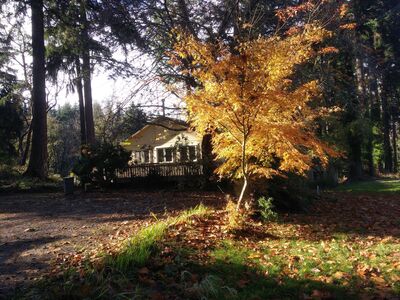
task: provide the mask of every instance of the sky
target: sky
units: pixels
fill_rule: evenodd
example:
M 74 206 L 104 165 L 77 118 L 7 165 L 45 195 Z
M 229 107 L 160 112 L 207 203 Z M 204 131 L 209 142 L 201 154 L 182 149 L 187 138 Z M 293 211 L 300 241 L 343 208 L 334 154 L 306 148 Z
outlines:
M 157 76 L 146 71 L 152 65 L 152 59 L 133 50 L 128 56 L 134 57 L 135 66 L 137 73 L 135 77 L 124 78 L 120 77 L 116 78 L 111 78 L 111 72 L 108 72 L 98 66 L 95 67 L 92 75 L 92 89 L 93 101 L 99 103 L 103 106 L 111 99 L 117 102 L 122 102 L 125 106 L 134 103 L 140 106 L 147 106 L 143 108 L 150 113 L 155 114 L 162 114 L 161 109 L 156 109 L 151 105 L 160 105 L 165 98 L 166 106 L 170 107 L 177 106 L 182 107 L 182 101 L 172 94 L 168 90 L 157 78 Z M 67 91 L 66 87 L 60 88 L 65 85 L 62 82 L 66 75 L 60 74 L 59 79 L 60 83 L 58 87 L 47 80 L 46 85 L 49 105 L 56 107 L 65 103 L 78 104 L 78 96 L 75 92 Z M 22 54 L 17 52 L 14 58 L 10 63 L 10 67 L 14 70 L 19 79 L 24 79 L 24 74 L 22 66 Z M 28 15 L 23 22 L 22 26 L 19 26 L 21 36 L 25 34 L 28 35 L 27 42 L 30 42 L 31 23 Z M 15 23 L 15 19 L 4 20 L 0 22 L 11 28 Z M 116 51 L 112 56 L 119 60 L 125 59 L 122 51 Z M 25 58 L 26 63 L 29 64 L 33 61 L 30 55 L 26 53 Z M 18 48 L 21 44 L 21 38 L 15 37 L 17 41 L 13 46 Z
M 146 106 L 161 105 L 163 99 L 165 99 L 166 106 L 182 106 L 182 102 L 175 96 L 160 82 L 155 74 L 149 74 L 143 67 L 152 63 L 151 58 L 143 56 L 136 60 L 137 76 L 125 78 L 112 76 L 111 72 L 107 72 L 101 67 L 95 66 L 92 76 L 92 92 L 93 102 L 100 103 L 103 107 L 110 100 L 121 103 L 125 106 L 127 106 L 133 103 L 139 106 L 144 106 L 144 110 L 152 114 L 162 114 L 162 110 Z M 76 91 L 69 91 L 65 86 L 64 88 L 62 82 L 58 88 L 49 81 L 47 81 L 46 86 L 49 92 L 48 100 L 51 105 L 56 107 L 68 103 L 73 105 L 78 103 L 78 96 Z M 22 78 L 22 69 L 18 67 L 18 77 Z M 59 77 L 61 83 L 64 75 L 61 73 Z M 117 55 L 116 58 L 122 58 L 121 55 Z

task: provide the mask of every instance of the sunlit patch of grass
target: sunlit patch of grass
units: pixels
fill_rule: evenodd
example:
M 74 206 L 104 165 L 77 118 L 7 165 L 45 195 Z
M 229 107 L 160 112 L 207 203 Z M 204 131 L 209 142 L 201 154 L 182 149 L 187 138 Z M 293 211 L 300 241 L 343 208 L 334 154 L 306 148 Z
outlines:
M 169 225 L 169 221 L 168 220 L 164 221 L 160 221 L 145 228 L 138 232 L 135 236 L 128 240 L 123 250 L 115 257 L 111 259 L 111 263 L 121 270 L 127 270 L 131 266 L 143 266 L 147 261 L 151 255 L 157 241 L 159 241 L 163 236 L 166 230 Z
M 227 280 L 227 284 L 232 285 L 235 281 L 239 281 L 243 278 L 234 274 L 247 274 L 245 269 L 250 269 L 257 274 L 262 275 L 255 279 L 246 276 L 250 281 L 246 287 L 238 293 L 240 299 L 247 299 L 244 295 L 264 297 L 270 296 L 294 299 L 304 291 L 308 296 L 315 289 L 321 289 L 329 292 L 334 299 L 349 299 L 361 292 L 366 293 L 372 293 L 383 288 L 389 290 L 394 294 L 400 295 L 400 287 L 398 283 L 400 278 L 400 264 L 396 261 L 400 252 L 400 246 L 397 239 L 389 236 L 384 239 L 372 236 L 362 236 L 344 233 L 336 233 L 329 239 L 310 240 L 302 236 L 296 227 L 281 223 L 275 223 L 270 229 L 269 233 L 279 238 L 273 239 L 259 240 L 256 245 L 247 241 L 227 240 L 221 242 L 219 246 L 211 252 L 212 261 L 215 261 L 214 266 L 209 272 L 217 275 Z M 274 291 L 270 294 L 264 287 L 268 287 Z M 264 286 L 257 286 L 262 281 Z M 252 281 L 257 280 L 257 284 Z
M 400 180 L 373 180 L 369 181 L 362 181 L 347 183 L 338 186 L 335 190 L 343 192 L 362 193 L 391 193 L 400 192 Z
M 126 271 L 133 266 L 137 267 L 144 266 L 154 251 L 157 243 L 165 234 L 168 227 L 187 221 L 191 217 L 196 215 L 199 216 L 204 215 L 209 212 L 208 208 L 201 204 L 191 209 L 185 211 L 177 217 L 172 217 L 158 221 L 141 230 L 132 237 L 126 241 L 121 251 L 116 256 L 110 256 L 106 258 L 107 264 L 111 265 L 122 271 Z
M 308 273 L 316 267 L 316 262 L 311 259 L 302 262 L 303 274 L 298 273 L 298 276 L 292 276 L 291 272 L 295 266 L 296 261 L 289 258 L 291 256 L 280 255 L 273 249 L 264 248 L 263 252 L 253 248 L 248 248 L 244 242 L 225 240 L 215 249 L 210 254 L 212 264 L 200 270 L 208 274 L 216 275 L 224 280 L 225 285 L 236 289 L 237 293 L 234 299 L 259 299 L 266 299 L 271 297 L 275 299 L 298 299 L 304 297 L 304 294 L 311 295 L 314 289 L 328 291 L 335 299 L 352 299 L 353 295 L 345 291 L 343 287 L 325 283 L 311 278 Z M 290 244 L 293 242 L 285 240 L 281 246 L 291 248 Z M 217 298 L 210 299 L 231 299 L 228 297 L 221 296 Z M 307 246 L 306 243 L 298 247 Z M 300 266 L 299 260 L 296 267 Z

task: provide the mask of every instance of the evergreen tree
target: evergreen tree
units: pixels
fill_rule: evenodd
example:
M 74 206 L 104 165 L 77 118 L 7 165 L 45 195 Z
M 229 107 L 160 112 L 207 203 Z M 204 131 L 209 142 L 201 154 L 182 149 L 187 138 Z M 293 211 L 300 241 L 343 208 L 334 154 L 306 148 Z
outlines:
M 29 164 L 26 173 L 27 175 L 44 179 L 48 176 L 47 163 L 48 156 L 47 149 L 47 108 L 46 95 L 45 72 L 45 56 L 44 33 L 44 10 L 43 0 L 32 0 L 30 4 L 32 13 L 32 45 L 33 67 L 32 75 L 33 79 L 32 94 L 33 115 L 32 126 L 32 143 Z

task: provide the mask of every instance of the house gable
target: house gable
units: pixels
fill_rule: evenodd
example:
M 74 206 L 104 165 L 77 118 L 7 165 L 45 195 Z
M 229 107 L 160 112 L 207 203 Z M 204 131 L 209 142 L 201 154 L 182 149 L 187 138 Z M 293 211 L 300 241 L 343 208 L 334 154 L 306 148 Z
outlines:
M 149 124 L 134 134 L 122 143 L 125 148 L 130 151 L 137 151 L 148 148 L 153 148 L 164 144 L 176 136 L 183 132 L 188 132 L 188 126 L 182 121 L 175 120 L 168 118 L 163 117 L 159 117 Z
M 173 149 L 179 147 L 192 147 L 191 150 L 182 148 L 182 151 L 187 151 L 187 153 L 183 156 L 188 157 L 195 152 L 196 157 L 200 157 L 201 151 L 201 136 L 189 129 L 186 123 L 168 118 L 158 118 L 134 134 L 132 136 L 122 143 L 125 149 L 133 152 L 132 157 L 132 161 L 135 163 L 143 162 L 147 163 L 164 162 L 174 162 L 182 156 Z M 172 154 L 173 158 L 170 159 Z

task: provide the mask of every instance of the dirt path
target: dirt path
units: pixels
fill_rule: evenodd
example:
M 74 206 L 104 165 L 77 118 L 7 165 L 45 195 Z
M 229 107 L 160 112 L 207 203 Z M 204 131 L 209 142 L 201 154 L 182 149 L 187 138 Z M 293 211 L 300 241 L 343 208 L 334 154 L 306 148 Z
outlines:
M 50 271 L 51 267 L 51 262 L 64 256 L 89 251 L 95 248 L 101 243 L 115 237 L 117 231 L 130 235 L 144 222 L 151 219 L 150 212 L 158 214 L 177 211 L 194 206 L 202 202 L 206 205 L 217 205 L 221 203 L 220 194 L 210 193 L 170 192 L 158 192 L 146 193 L 123 191 L 118 192 L 81 194 L 70 197 L 55 193 L 41 194 L 13 194 L 0 196 L 0 299 L 18 288 L 26 285 Z

